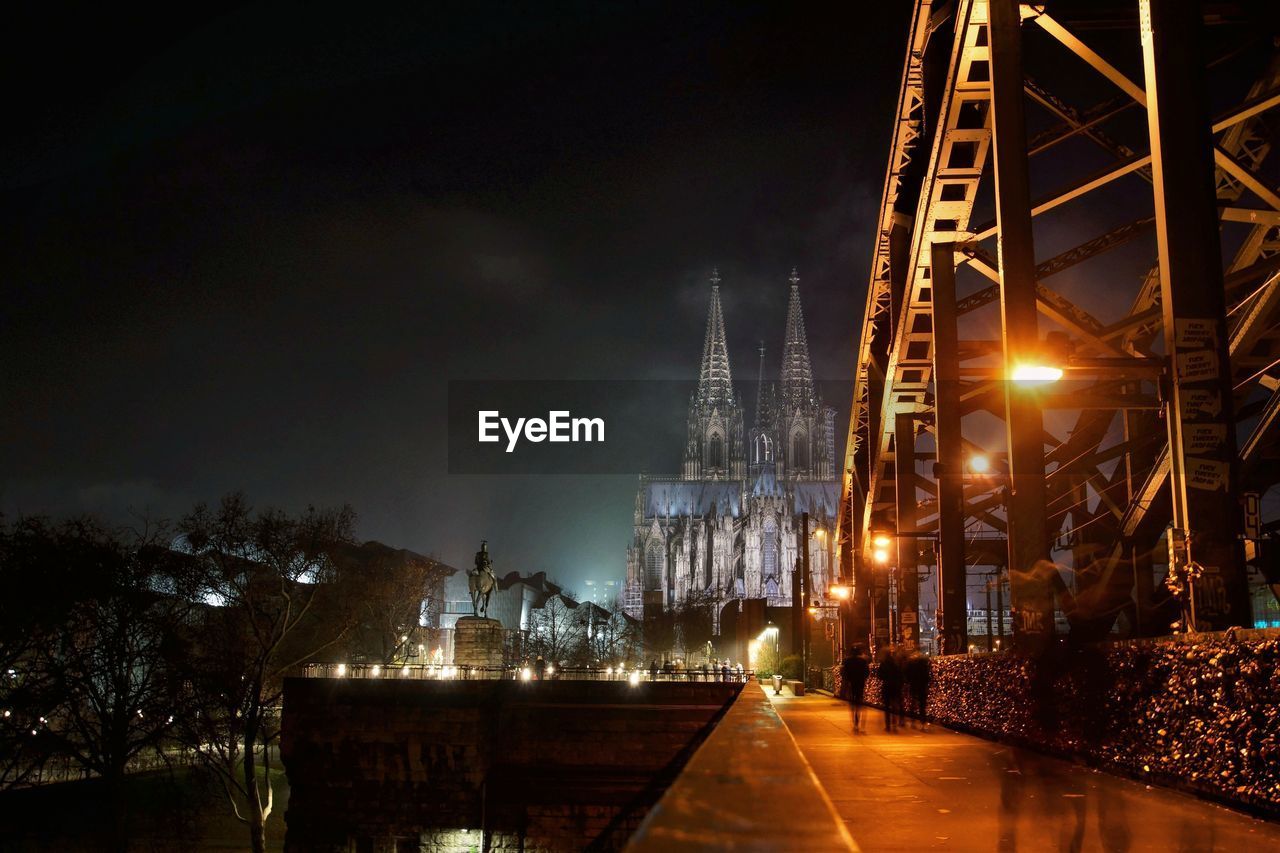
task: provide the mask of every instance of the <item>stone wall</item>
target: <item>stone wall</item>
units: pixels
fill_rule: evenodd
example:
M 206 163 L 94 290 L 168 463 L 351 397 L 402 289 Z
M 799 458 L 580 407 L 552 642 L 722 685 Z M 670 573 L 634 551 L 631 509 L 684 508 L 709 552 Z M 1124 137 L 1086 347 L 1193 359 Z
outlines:
M 1148 782 L 1176 787 L 1273 817 L 1280 817 L 1280 631 L 1267 630 L 1108 644 L 1058 652 L 1036 660 L 1007 653 L 934 658 L 929 716 L 949 726 L 1076 759 Z M 874 676 L 868 684 L 868 701 L 880 703 L 880 684 Z
M 504 630 L 501 622 L 495 619 L 484 619 L 472 616 L 457 619 L 454 630 L 453 662 L 458 666 L 471 667 L 502 667 L 504 662 Z
M 481 850 L 484 837 L 490 850 L 546 851 L 620 848 L 736 696 L 742 685 L 713 683 L 642 683 L 635 687 L 621 681 L 465 681 L 447 682 L 317 678 L 286 681 L 281 753 L 290 781 L 286 851 L 426 851 Z

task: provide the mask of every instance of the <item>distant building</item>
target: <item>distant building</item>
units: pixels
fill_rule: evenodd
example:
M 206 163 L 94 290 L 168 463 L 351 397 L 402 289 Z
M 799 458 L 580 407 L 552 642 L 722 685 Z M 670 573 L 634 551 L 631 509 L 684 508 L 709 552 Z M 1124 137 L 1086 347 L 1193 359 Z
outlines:
M 607 607 L 619 599 L 622 588 L 622 583 L 619 579 L 605 580 L 588 579 L 584 582 L 585 588 L 583 599 L 591 602 L 601 607 Z
M 606 608 L 589 597 L 579 601 L 565 594 L 561 586 L 548 579 L 545 571 L 525 576 L 514 570 L 501 577 L 489 601 L 488 616 L 501 622 L 507 637 L 507 659 L 513 661 L 525 658 L 531 635 L 538 627 L 539 615 L 545 608 L 559 604 L 581 622 L 581 633 L 589 641 L 593 638 L 598 625 L 609 620 L 610 614 Z M 474 615 L 466 572 L 460 571 L 450 577 L 446 585 L 446 605 L 439 619 L 442 652 L 445 663 L 453 661 L 453 632 L 459 618 Z M 604 590 L 600 594 L 616 596 L 619 580 L 596 583 L 588 581 L 588 589 Z
M 624 605 L 635 619 L 654 609 L 672 609 L 694 594 L 716 602 L 717 624 L 723 607 L 733 601 L 762 600 L 771 608 L 790 605 L 793 572 L 800 545 L 800 515 L 809 512 L 811 531 L 824 530 L 809 542 L 813 600 L 822 601 L 832 577 L 830 532 L 834 529 L 838 497 L 834 440 L 834 411 L 820 399 L 812 374 L 797 278 L 792 272 L 779 382 L 764 385 L 764 347 L 760 348 L 760 373 L 753 427 L 746 431 L 743 405 L 733 385 L 717 274 L 713 274 L 699 384 L 690 399 L 681 473 L 677 478 L 642 478 L 635 500 L 633 541 L 628 550 Z

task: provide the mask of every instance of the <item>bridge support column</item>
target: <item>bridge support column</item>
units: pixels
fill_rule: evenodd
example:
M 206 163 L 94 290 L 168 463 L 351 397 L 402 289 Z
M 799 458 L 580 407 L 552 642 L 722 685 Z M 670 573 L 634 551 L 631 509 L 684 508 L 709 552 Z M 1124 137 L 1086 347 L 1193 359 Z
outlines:
M 1191 585 L 1189 628 L 1211 630 L 1253 624 L 1239 537 L 1243 518 L 1236 500 L 1238 469 L 1224 291 L 1214 177 L 1214 145 L 1210 130 L 1203 58 L 1199 42 L 1202 23 L 1202 4 L 1188 0 L 1141 0 L 1140 11 L 1163 316 L 1165 348 L 1171 358 L 1167 421 L 1171 462 L 1172 537 L 1190 546 L 1172 557 L 1185 578 L 1185 563 L 1199 564 L 1191 574 L 1202 573 Z
M 915 433 L 919 415 L 913 412 L 899 413 L 895 415 L 894 432 L 896 513 L 897 596 L 897 635 L 894 640 L 914 649 L 918 646 L 919 634 L 918 580 L 919 542 L 915 535 L 917 531 L 917 477 L 915 467 Z
M 1004 350 L 1006 421 L 1009 466 L 1008 537 L 1010 587 L 1015 645 L 1032 650 L 1048 643 L 1054 632 L 1052 595 L 1048 581 L 1051 571 L 1046 523 L 1043 422 L 1040 407 L 1033 393 L 1009 380 L 1016 365 L 1045 363 L 1038 328 L 1034 245 L 1029 188 L 1021 49 L 1021 26 L 1018 0 L 991 0 L 988 4 L 995 198 Z
M 954 245 L 950 243 L 934 243 L 931 249 L 932 312 L 935 400 L 936 477 L 938 493 L 938 610 L 937 631 L 941 654 L 957 654 L 967 651 L 967 564 L 964 539 L 964 469 L 959 380 L 959 357 L 955 276 Z

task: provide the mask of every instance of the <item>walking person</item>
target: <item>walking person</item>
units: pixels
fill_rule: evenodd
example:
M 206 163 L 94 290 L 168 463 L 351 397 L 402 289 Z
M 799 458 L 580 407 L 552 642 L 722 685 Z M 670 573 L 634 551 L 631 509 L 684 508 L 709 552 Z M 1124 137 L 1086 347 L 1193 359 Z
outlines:
M 895 730 L 895 726 L 900 724 L 902 715 L 902 700 L 903 678 L 898 656 L 892 650 L 886 650 L 882 656 L 877 668 L 881 686 L 885 730 L 891 732 Z
M 927 724 L 927 701 L 931 678 L 931 663 L 928 657 L 917 650 L 908 658 L 904 673 L 906 686 L 911 695 L 913 713 L 920 722 L 920 727 L 924 728 Z
M 846 696 L 851 706 L 853 732 L 865 731 L 862 721 L 862 709 L 864 701 L 866 683 L 870 670 L 870 664 L 859 645 L 850 649 L 841 666 L 842 685 Z

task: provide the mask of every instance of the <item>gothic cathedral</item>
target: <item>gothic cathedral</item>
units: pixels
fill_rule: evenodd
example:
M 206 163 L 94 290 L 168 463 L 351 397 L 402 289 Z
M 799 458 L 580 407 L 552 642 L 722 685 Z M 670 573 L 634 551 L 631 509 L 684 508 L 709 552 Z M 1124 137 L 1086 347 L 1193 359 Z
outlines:
M 810 547 L 813 599 L 822 600 L 832 579 L 830 533 L 834 528 L 838 497 L 834 440 L 834 411 L 824 405 L 813 380 L 796 273 L 792 272 L 779 380 L 764 382 L 764 346 L 760 346 L 760 367 L 752 427 L 746 430 L 743 403 L 733 385 L 717 274 L 713 273 L 699 383 L 689 402 L 687 436 L 680 477 L 665 479 L 642 477 L 635 502 L 633 543 L 629 548 L 624 603 L 629 614 L 642 619 L 645 609 L 676 607 L 692 595 L 716 602 L 716 612 L 735 599 L 764 599 L 769 606 L 789 606 L 803 511 L 810 513 Z

